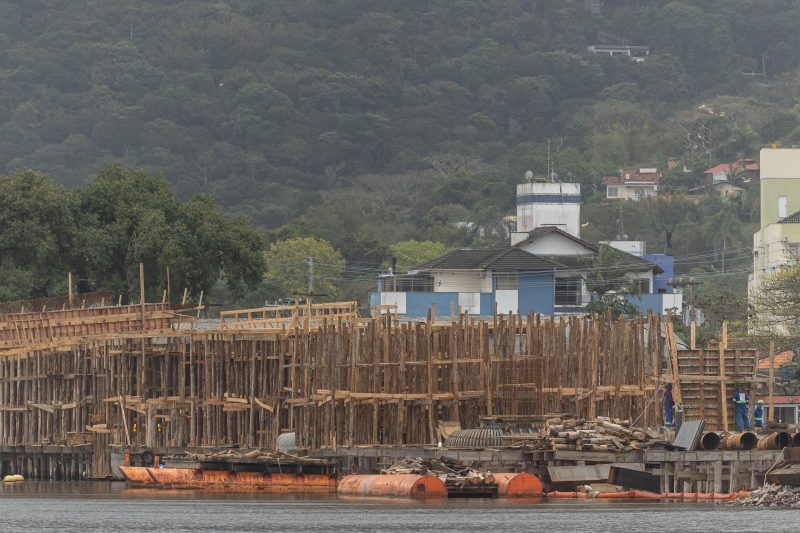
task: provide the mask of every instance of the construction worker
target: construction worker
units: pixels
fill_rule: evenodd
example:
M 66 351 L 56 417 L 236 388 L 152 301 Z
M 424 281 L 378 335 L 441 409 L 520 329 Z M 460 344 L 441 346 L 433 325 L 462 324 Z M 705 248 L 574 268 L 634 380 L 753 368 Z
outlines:
M 673 422 L 673 415 L 675 403 L 672 394 L 672 383 L 665 384 L 662 400 L 662 404 L 664 412 L 665 426 L 665 430 L 669 430 L 672 426 Z
M 764 428 L 764 415 L 763 410 L 764 400 L 758 400 L 756 407 L 753 414 L 754 424 L 755 428 L 759 429 Z
M 735 425 L 738 432 L 751 429 L 748 414 L 749 395 L 737 384 L 734 391 L 733 400 L 735 407 Z

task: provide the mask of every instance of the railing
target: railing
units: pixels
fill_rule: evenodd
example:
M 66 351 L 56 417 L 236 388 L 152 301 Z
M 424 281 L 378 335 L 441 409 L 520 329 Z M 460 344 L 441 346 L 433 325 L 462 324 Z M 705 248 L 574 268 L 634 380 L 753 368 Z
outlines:
M 360 318 L 356 301 L 283 306 L 273 306 L 258 308 L 220 312 L 220 327 L 223 331 L 238 330 L 265 330 L 302 329 L 306 330 L 317 329 L 326 321 L 333 322 L 341 320 L 351 322 L 356 322 Z

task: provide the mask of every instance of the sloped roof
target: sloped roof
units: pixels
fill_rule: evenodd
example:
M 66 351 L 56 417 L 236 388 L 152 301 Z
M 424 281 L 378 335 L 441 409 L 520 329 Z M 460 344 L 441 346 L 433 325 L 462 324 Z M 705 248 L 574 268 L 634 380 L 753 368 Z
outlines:
M 634 272 L 639 272 L 651 270 L 658 274 L 665 272 L 659 265 L 652 263 L 641 257 L 637 256 L 612 248 L 612 252 L 615 258 L 619 260 L 619 265 L 613 268 L 621 271 Z M 594 256 L 586 255 L 548 255 L 543 257 L 560 265 L 562 270 L 572 270 L 591 271 L 594 266 Z
M 593 267 L 593 255 L 554 255 L 532 254 L 523 250 L 519 246 L 550 234 L 558 234 L 576 242 L 595 252 L 599 249 L 590 243 L 554 227 L 544 227 L 531 231 L 529 238 L 516 245 L 503 248 L 475 249 L 464 249 L 456 250 L 412 269 L 414 271 L 445 270 L 487 270 L 511 272 L 516 271 L 566 271 L 573 270 L 590 271 Z M 612 252 L 619 260 L 619 270 L 639 272 L 653 269 L 657 273 L 664 272 L 659 266 L 640 257 L 612 248 Z
M 778 353 L 774 357 L 774 368 L 778 368 L 785 364 L 792 362 L 794 355 L 793 351 L 786 351 Z M 770 357 L 766 357 L 758 360 L 757 368 L 761 370 L 766 369 L 767 371 L 770 367 Z
M 734 169 L 743 168 L 746 170 L 760 170 L 760 164 L 752 160 L 744 160 L 743 165 L 741 161 L 737 161 L 733 163 L 722 163 L 710 168 L 703 173 L 706 174 L 715 174 L 722 173 L 729 174 Z
M 773 395 L 775 405 L 795 405 L 800 404 L 800 395 Z M 755 401 L 759 400 L 763 400 L 765 404 L 769 404 L 769 395 L 759 395 L 755 397 Z
M 544 227 L 540 227 L 528 232 L 529 237 L 513 246 L 516 247 L 520 247 L 525 244 L 533 242 L 544 236 L 551 234 L 556 234 L 566 238 L 592 251 L 596 252 L 598 251 L 598 247 L 588 241 L 586 241 L 554 226 L 548 226 Z
M 562 267 L 549 260 L 513 247 L 496 249 L 463 249 L 454 251 L 434 260 L 419 266 L 412 270 L 483 270 L 506 271 L 551 271 Z
M 783 224 L 790 224 L 788 223 L 795 224 L 800 223 L 800 211 L 797 211 L 786 217 L 778 221 L 778 223 Z
M 506 250 L 490 258 L 483 266 L 494 271 L 548 271 L 560 269 L 561 265 L 546 258 L 529 253 L 514 247 L 511 247 Z
M 494 248 L 490 249 L 461 249 L 451 252 L 417 267 L 412 270 L 448 269 L 449 270 L 473 270 L 482 269 L 482 265 L 489 259 L 495 255 L 506 250 L 503 248 Z

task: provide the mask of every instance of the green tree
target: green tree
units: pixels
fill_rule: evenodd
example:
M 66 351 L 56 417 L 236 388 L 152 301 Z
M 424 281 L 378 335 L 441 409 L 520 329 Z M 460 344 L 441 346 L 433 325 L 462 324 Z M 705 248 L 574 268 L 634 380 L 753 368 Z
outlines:
M 313 280 L 313 296 L 317 299 L 335 300 L 338 293 L 338 285 L 343 281 L 342 277 L 345 271 L 345 261 L 343 255 L 326 241 L 312 237 L 297 237 L 273 243 L 265 254 L 266 267 L 265 280 L 276 285 L 282 298 L 292 298 L 308 296 L 309 275 Z
M 3 207 L 0 211 L 0 263 L 3 273 L 0 283 L 0 300 L 15 300 L 46 296 L 59 290 L 66 292 L 66 282 L 76 228 L 73 213 L 73 197 L 43 174 L 28 170 L 21 170 L 9 176 L 0 176 L 0 202 Z
M 424 241 L 408 240 L 393 244 L 389 247 L 390 253 L 397 259 L 397 272 L 403 272 L 432 260 L 443 255 L 448 251 L 448 247 L 442 243 L 430 241 Z
M 163 178 L 153 176 L 140 169 L 131 169 L 113 164 L 108 166 L 85 188 L 78 189 L 78 227 L 75 250 L 75 268 L 79 277 L 90 280 L 95 286 L 130 295 L 138 294 L 138 263 L 144 263 L 146 284 L 152 297 L 161 297 L 161 288 L 166 287 L 166 269 L 170 266 L 171 286 L 177 292 L 186 286 L 193 295 L 207 289 L 222 276 L 232 291 L 239 294 L 246 288 L 258 285 L 263 271 L 262 242 L 258 232 L 243 219 L 232 219 L 223 213 L 214 201 L 208 198 L 198 197 L 185 204 L 180 203 Z
M 727 249 L 731 247 L 731 244 L 742 237 L 743 224 L 730 207 L 721 207 L 719 210 L 711 214 L 706 219 L 703 230 L 707 237 L 707 241 L 713 245 L 713 248 L 720 258 L 722 272 L 725 273 L 725 265 Z

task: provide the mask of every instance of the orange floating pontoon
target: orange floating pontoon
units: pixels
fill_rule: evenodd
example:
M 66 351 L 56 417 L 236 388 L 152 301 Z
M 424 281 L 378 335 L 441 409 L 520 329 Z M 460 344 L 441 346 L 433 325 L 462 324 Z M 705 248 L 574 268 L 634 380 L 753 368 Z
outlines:
M 326 474 L 259 472 L 242 472 L 180 468 L 127 467 L 121 465 L 120 470 L 131 485 L 138 487 L 155 487 L 169 489 L 199 489 L 247 491 L 260 491 L 288 493 L 331 492 L 336 491 L 336 477 Z
M 337 493 L 341 495 L 356 496 L 386 496 L 412 498 L 447 498 L 448 494 L 445 484 L 437 476 L 410 474 L 398 474 L 394 475 L 352 475 L 344 477 L 339 483 Z
M 529 473 L 491 473 L 497 487 L 497 497 L 522 498 L 541 497 L 543 492 L 542 485 L 538 477 Z

